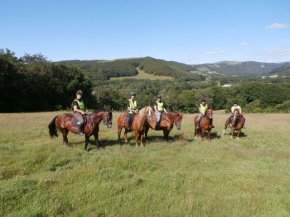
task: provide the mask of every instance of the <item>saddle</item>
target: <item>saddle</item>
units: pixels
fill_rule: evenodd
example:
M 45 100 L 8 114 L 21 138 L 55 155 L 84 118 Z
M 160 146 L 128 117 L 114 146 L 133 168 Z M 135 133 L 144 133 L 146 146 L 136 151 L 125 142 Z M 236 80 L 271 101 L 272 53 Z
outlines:
M 131 131 L 131 126 L 136 115 L 137 114 L 131 114 L 129 115 L 127 114 L 125 119 L 124 122 L 125 123 L 127 124 L 127 130 L 130 131 Z
M 76 116 L 77 115 L 74 115 L 71 122 L 72 126 L 78 128 L 79 126 L 78 121 L 79 123 L 79 121 Z M 90 116 L 88 115 L 83 115 L 84 119 L 83 127 L 84 127 L 88 124 L 91 124 Z

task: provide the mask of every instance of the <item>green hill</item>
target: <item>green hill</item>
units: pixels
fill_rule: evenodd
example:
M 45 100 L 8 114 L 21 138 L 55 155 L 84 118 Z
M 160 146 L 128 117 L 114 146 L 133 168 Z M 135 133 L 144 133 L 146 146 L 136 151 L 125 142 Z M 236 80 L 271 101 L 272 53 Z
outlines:
M 107 80 L 113 77 L 130 77 L 138 75 L 138 68 L 146 73 L 161 76 L 168 76 L 175 79 L 180 80 L 203 80 L 206 78 L 201 74 L 190 73 L 196 69 L 192 66 L 172 61 L 168 61 L 156 59 L 149 57 L 144 58 L 119 59 L 111 61 L 96 60 L 88 61 L 75 60 L 63 61 L 60 62 L 71 64 L 75 66 L 83 72 L 87 74 L 91 75 L 94 80 Z
M 269 76 L 279 76 L 283 77 L 284 76 L 289 77 L 290 75 L 290 66 L 286 67 L 281 67 L 274 70 L 267 74 Z

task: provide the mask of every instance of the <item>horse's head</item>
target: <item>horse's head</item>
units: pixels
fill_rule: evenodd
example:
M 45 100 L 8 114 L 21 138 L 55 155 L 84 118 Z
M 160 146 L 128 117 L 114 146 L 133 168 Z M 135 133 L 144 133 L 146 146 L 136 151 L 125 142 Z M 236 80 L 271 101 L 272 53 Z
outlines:
M 102 119 L 103 123 L 109 128 L 113 127 L 112 126 L 112 112 L 110 111 L 105 111 L 103 116 Z
M 210 120 L 212 120 L 213 116 L 213 109 L 212 108 L 208 108 L 206 111 L 205 116 Z
M 234 115 L 233 121 L 237 121 L 235 120 L 239 117 L 240 113 L 239 109 L 236 108 L 234 111 L 233 115 Z
M 151 127 L 155 128 L 156 124 L 155 115 L 154 117 L 154 112 L 151 106 L 147 106 L 146 108 L 145 106 L 146 118 L 147 122 L 151 125 Z
M 178 113 L 174 113 L 173 118 L 173 123 L 176 127 L 177 130 L 180 130 L 181 128 L 182 117 L 184 117 L 182 115 Z

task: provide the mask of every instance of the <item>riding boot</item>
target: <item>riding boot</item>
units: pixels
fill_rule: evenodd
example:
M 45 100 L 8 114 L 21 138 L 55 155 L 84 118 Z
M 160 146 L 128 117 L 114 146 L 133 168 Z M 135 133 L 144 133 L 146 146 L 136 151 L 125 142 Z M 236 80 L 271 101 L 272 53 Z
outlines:
M 196 125 L 195 128 L 198 129 L 200 128 L 200 121 L 196 121 Z
M 81 124 L 79 127 L 79 131 L 78 135 L 82 135 L 80 136 L 84 135 L 84 124 Z
M 127 123 L 128 125 L 126 129 L 127 131 L 131 131 L 132 129 L 131 130 L 132 120 L 132 116 L 128 116 L 127 119 Z

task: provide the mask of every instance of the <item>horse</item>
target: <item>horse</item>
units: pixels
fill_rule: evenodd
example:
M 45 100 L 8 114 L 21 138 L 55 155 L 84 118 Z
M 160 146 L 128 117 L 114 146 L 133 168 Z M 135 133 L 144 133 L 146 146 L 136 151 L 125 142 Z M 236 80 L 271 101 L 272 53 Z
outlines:
M 143 108 L 133 117 L 132 124 L 131 128 L 135 135 L 135 143 L 136 147 L 139 147 L 139 140 L 142 148 L 145 145 L 143 144 L 144 136 L 145 122 L 147 118 L 147 122 L 148 121 L 154 125 L 154 120 L 153 113 L 154 115 L 153 109 L 149 106 L 147 106 Z M 128 143 L 127 133 L 129 132 L 127 128 L 128 128 L 128 125 L 126 121 L 127 115 L 126 113 L 122 113 L 118 115 L 117 120 L 117 121 L 118 140 L 121 145 L 121 141 L 120 137 L 122 129 L 125 128 L 124 136 L 125 138 L 126 143 Z
M 147 134 L 149 130 L 149 128 L 153 129 L 157 131 L 162 130 L 163 132 L 163 134 L 164 140 L 168 141 L 169 134 L 173 127 L 173 125 L 175 125 L 177 130 L 180 130 L 181 127 L 182 115 L 176 112 L 166 112 L 168 113 L 164 113 L 162 117 L 162 120 L 160 121 L 158 126 L 154 127 L 152 120 L 150 120 L 146 119 L 145 130 L 145 137 L 148 142 L 148 138 Z M 156 123 L 155 124 L 156 126 Z
M 238 140 L 240 138 L 240 134 L 241 130 L 244 126 L 245 122 L 245 117 L 241 114 L 240 113 L 239 109 L 235 109 L 234 112 L 232 123 L 230 129 L 231 127 L 231 137 L 234 138 L 234 132 L 237 131 L 237 136 Z M 222 135 L 223 137 L 224 135 L 226 130 L 230 124 L 230 117 L 228 117 L 225 123 L 224 129 Z
M 195 132 L 195 137 L 197 137 L 199 135 L 201 138 L 202 141 L 203 139 L 204 134 L 207 130 L 207 136 L 210 141 L 211 137 L 211 130 L 213 127 L 213 110 L 212 108 L 208 108 L 205 113 L 203 117 L 202 117 L 200 121 L 200 125 L 198 129 L 196 127 L 198 123 L 199 125 L 197 118 L 198 120 L 198 116 L 197 114 L 194 118 Z
M 109 128 L 113 127 L 112 126 L 112 112 L 110 111 L 96 111 L 86 116 L 86 123 L 84 127 L 85 141 L 85 145 L 84 149 L 87 150 L 88 145 L 90 136 L 94 135 L 96 148 L 99 148 L 98 134 L 99 130 L 99 123 L 102 121 Z M 49 130 L 49 134 L 51 138 L 56 137 L 58 137 L 57 130 L 61 132 L 63 136 L 63 144 L 68 146 L 68 140 L 67 136 L 69 132 L 71 132 L 77 134 L 79 131 L 79 126 L 75 123 L 76 121 L 73 114 L 69 113 L 63 113 L 65 114 L 58 115 L 52 119 L 52 120 L 48 126 Z

